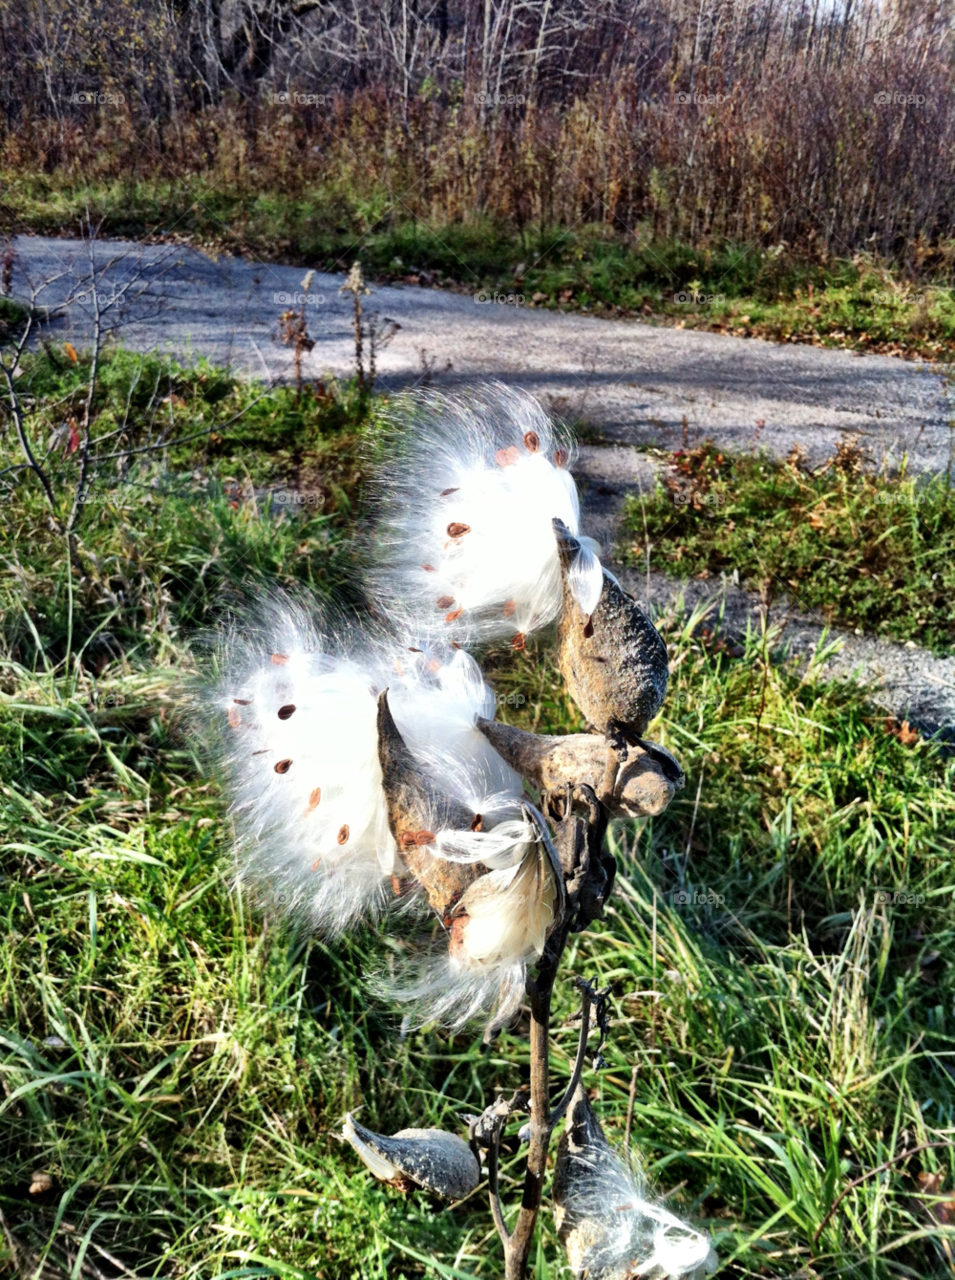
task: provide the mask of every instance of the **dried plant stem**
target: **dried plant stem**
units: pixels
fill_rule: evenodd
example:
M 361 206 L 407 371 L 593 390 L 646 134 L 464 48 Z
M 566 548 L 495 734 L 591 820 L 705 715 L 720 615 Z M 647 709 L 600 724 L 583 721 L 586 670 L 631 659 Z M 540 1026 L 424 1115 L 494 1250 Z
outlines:
M 607 810 L 584 788 L 570 788 L 587 807 L 586 820 L 573 813 L 569 793 L 556 840 L 564 871 L 568 908 L 550 936 L 535 975 L 528 978 L 527 986 L 530 1008 L 530 1137 L 520 1210 L 512 1232 L 508 1232 L 499 1200 L 497 1149 L 500 1133 L 496 1132 L 490 1148 L 488 1166 L 492 1214 L 505 1251 L 505 1280 L 524 1280 L 543 1191 L 550 1140 L 581 1077 L 586 1055 L 592 1003 L 597 995 L 589 983 L 578 979 L 577 985 L 581 993 L 581 1032 L 570 1082 L 559 1104 L 552 1110 L 550 1100 L 549 1057 L 550 1018 L 553 990 L 570 931 L 594 918 L 593 905 L 587 905 L 586 885 L 592 885 L 598 896 L 607 888 L 605 867 L 595 854 L 602 846 L 607 824 Z
M 505 1255 L 505 1280 L 524 1280 L 543 1190 L 548 1150 L 553 1129 L 549 1093 L 549 1034 L 551 1002 L 554 984 L 571 923 L 566 918 L 552 936 L 535 978 L 528 980 L 531 1014 L 530 1037 L 530 1137 L 521 1206 L 513 1232 L 502 1237 Z

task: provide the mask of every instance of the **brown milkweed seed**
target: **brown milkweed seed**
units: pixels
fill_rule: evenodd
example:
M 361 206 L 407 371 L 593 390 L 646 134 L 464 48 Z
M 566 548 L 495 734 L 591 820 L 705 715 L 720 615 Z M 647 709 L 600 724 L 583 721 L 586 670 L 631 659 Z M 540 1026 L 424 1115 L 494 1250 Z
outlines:
M 483 830 L 483 815 L 479 814 L 475 814 L 472 820 L 470 829 L 474 832 L 479 832 Z
M 435 833 L 425 830 L 418 830 L 414 836 L 414 843 L 419 846 L 424 846 L 433 843 L 435 839 Z
M 277 653 L 273 653 L 271 656 L 271 663 L 274 665 L 285 665 L 289 660 L 288 655 Z
M 296 710 L 295 704 L 288 703 L 282 706 L 278 711 L 278 718 L 283 721 L 288 720 Z
M 246 706 L 251 705 L 251 700 L 245 700 L 236 698 L 232 701 L 237 705 L 242 706 Z
M 447 527 L 448 536 L 452 538 L 459 538 L 470 532 L 470 526 L 466 524 L 456 522 L 452 522 Z
M 566 450 L 561 448 L 557 448 L 554 453 L 554 461 L 557 466 L 561 468 L 566 467 L 568 460 L 568 454 Z
M 538 436 L 534 431 L 529 431 L 523 435 L 523 442 L 528 451 L 532 453 L 539 451 L 540 442 Z
M 439 496 L 444 497 L 449 496 L 459 491 L 457 487 L 444 489 Z
M 274 765 L 274 771 L 279 774 L 284 774 L 288 772 L 292 764 L 292 760 L 288 758 L 281 760 Z
M 451 623 L 457 620 L 463 613 L 463 607 L 450 612 L 446 615 L 445 620 L 447 623 Z
M 229 709 L 228 716 L 228 722 L 231 728 L 238 728 L 242 722 L 240 713 L 237 708 L 233 707 Z
M 593 617 L 592 615 L 587 618 L 583 628 L 583 635 L 586 639 L 592 637 L 594 633 Z
M 516 609 L 516 602 L 512 599 L 505 602 L 503 611 L 505 617 L 509 617 L 513 615 Z
M 423 654 L 424 651 L 418 648 L 413 647 L 409 647 L 409 652 L 411 652 L 419 654 Z
M 435 566 L 428 564 L 423 564 L 419 567 L 424 571 L 432 573 L 436 571 Z
M 506 449 L 499 449 L 495 455 L 495 460 L 499 466 L 504 467 L 516 464 L 520 458 L 519 450 L 516 447 L 512 446 Z
M 526 636 L 522 633 L 518 632 L 512 639 L 510 643 L 512 648 L 518 651 L 524 650 L 526 646 Z
M 449 596 L 442 596 L 436 601 L 438 609 L 448 609 L 454 602 L 453 598 Z
M 464 932 L 470 917 L 466 914 L 461 914 L 454 919 L 450 926 L 449 952 L 452 956 L 462 949 L 464 945 Z
M 402 847 L 409 848 L 415 845 L 415 834 L 407 831 L 401 834 L 400 841 Z
M 350 832 L 348 824 L 343 824 L 340 829 L 337 836 L 337 842 L 339 845 L 343 845 L 348 841 Z
M 309 808 L 312 809 L 316 808 L 319 804 L 321 799 L 321 787 L 316 787 L 311 792 L 309 798 Z
M 322 861 L 322 857 L 321 855 L 312 863 L 312 868 L 313 872 L 317 871 Z

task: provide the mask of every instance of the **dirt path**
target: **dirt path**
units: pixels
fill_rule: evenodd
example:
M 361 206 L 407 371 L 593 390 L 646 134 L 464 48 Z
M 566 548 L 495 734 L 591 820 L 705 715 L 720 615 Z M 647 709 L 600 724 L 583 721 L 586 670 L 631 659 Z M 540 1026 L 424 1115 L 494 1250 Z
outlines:
M 376 288 L 365 305 L 400 324 L 396 337 L 378 359 L 383 383 L 395 387 L 415 384 L 428 366 L 436 383 L 453 387 L 490 377 L 525 387 L 565 416 L 584 417 L 611 445 L 584 448 L 581 463 L 589 525 L 611 559 L 624 494 L 653 483 L 652 463 L 631 446 L 653 442 L 675 448 L 684 427 L 734 449 L 752 449 L 759 423 L 759 443 L 781 457 L 798 441 L 814 459 L 824 458 L 842 431 L 860 432 L 876 460 L 898 461 L 905 453 L 916 471 L 945 470 L 954 441 L 944 383 L 937 373 L 900 360 L 794 345 L 781 345 L 574 314 L 563 315 L 411 286 Z M 284 378 L 291 375 L 291 353 L 276 342 L 277 315 L 301 293 L 302 269 L 222 258 L 217 261 L 178 246 L 101 242 L 94 247 L 100 295 L 115 303 L 107 318 L 129 347 L 202 357 L 258 376 Z M 875 701 L 899 717 L 955 734 L 955 659 L 937 659 L 923 650 L 842 632 L 840 650 L 826 665 L 831 676 L 869 682 Z M 19 237 L 14 293 L 25 297 L 28 282 L 51 281 L 38 301 L 57 305 L 89 288 L 90 268 L 86 245 L 69 240 Z M 317 344 L 307 360 L 306 375 L 348 374 L 354 365 L 350 299 L 338 294 L 344 277 L 316 273 L 309 289 L 308 326 Z M 722 584 L 692 582 L 683 586 L 664 576 L 621 571 L 638 594 L 664 606 L 682 593 L 689 607 L 708 599 L 728 630 L 742 631 L 756 619 L 756 602 L 747 592 Z M 53 332 L 79 346 L 90 340 L 92 308 L 88 298 L 77 298 L 52 325 Z M 820 619 L 789 612 L 783 644 L 806 656 L 825 634 Z
M 566 416 L 583 417 L 614 441 L 676 446 L 685 416 L 689 429 L 738 450 L 752 447 L 759 422 L 759 442 L 781 457 L 798 441 L 814 457 L 825 457 L 841 431 L 862 432 L 873 457 L 899 459 L 906 452 L 919 470 L 944 470 L 953 444 L 944 386 L 937 372 L 889 357 L 766 342 L 575 314 L 564 315 L 414 286 L 376 288 L 366 304 L 402 326 L 378 362 L 385 383 L 396 387 L 420 380 L 424 362 L 433 367 L 435 382 L 456 387 L 488 376 L 526 387 Z M 189 248 L 102 241 L 96 245 L 96 267 L 106 269 L 100 291 L 124 301 L 111 314 L 128 346 L 199 355 L 256 375 L 289 377 L 292 356 L 275 341 L 277 316 L 301 290 L 303 269 L 224 258 L 214 261 Z M 315 347 L 305 363 L 308 376 L 349 372 L 353 365 L 350 299 L 338 293 L 344 277 L 315 273 L 306 310 Z M 36 282 L 57 276 L 40 300 L 59 303 L 82 288 L 90 273 L 86 246 L 77 241 L 20 236 L 14 288 L 22 296 L 28 275 Z M 55 326 L 77 344 L 89 339 L 91 306 L 78 300 Z

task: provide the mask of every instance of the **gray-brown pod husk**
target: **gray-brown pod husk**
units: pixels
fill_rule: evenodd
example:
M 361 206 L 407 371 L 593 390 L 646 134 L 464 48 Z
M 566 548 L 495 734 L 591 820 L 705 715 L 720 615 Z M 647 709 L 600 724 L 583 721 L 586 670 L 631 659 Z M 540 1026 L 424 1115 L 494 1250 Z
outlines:
M 554 790 L 569 783 L 590 785 L 599 795 L 607 771 L 608 759 L 613 749 L 602 735 L 589 733 L 554 736 L 538 735 L 495 721 L 478 719 L 477 726 L 507 763 L 541 791 Z M 667 766 L 641 746 L 628 744 L 626 758 L 618 771 L 612 797 L 607 798 L 611 816 L 621 818 L 655 816 L 663 812 L 685 783 L 680 765 L 665 748 L 653 743 L 653 749 L 673 762 Z
M 461 1199 L 475 1189 L 481 1180 L 480 1166 L 477 1158 L 467 1143 L 457 1135 L 438 1129 L 405 1129 L 390 1137 L 378 1134 L 361 1126 L 348 1114 L 343 1125 L 342 1136 L 353 1148 L 374 1176 L 404 1190 L 420 1187 L 452 1200 Z
M 575 1091 L 558 1148 L 553 1187 L 555 1224 L 574 1276 L 594 1280 L 633 1280 L 637 1276 L 660 1280 L 664 1277 L 695 1278 L 711 1274 L 718 1264 L 709 1237 L 678 1218 L 661 1202 L 648 1198 L 640 1176 L 625 1164 L 608 1142 L 581 1083 Z
M 604 568 L 602 592 L 591 615 L 584 615 L 567 576 L 581 552 L 581 544 L 560 520 L 553 521 L 561 567 L 563 599 L 557 634 L 559 668 L 571 697 L 589 722 L 603 734 L 612 726 L 621 726 L 630 737 L 641 737 L 664 701 L 670 671 L 666 645 L 648 616 Z

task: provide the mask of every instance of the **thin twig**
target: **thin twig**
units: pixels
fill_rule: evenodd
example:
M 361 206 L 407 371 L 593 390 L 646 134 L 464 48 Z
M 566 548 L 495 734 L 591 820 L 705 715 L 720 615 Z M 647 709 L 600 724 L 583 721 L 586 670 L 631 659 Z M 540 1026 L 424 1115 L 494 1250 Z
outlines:
M 501 1131 L 504 1123 L 503 1119 L 495 1125 L 488 1152 L 488 1160 L 487 1165 L 490 1206 L 494 1223 L 500 1237 L 506 1249 L 511 1237 L 505 1222 L 500 1198 L 499 1183 L 499 1156 Z
M 881 1165 L 870 1170 L 847 1184 L 833 1202 L 813 1236 L 813 1249 L 817 1245 L 820 1235 L 845 1197 L 854 1189 L 879 1173 L 886 1171 L 894 1165 L 907 1159 L 925 1150 L 939 1148 L 950 1148 L 954 1144 L 950 1141 L 936 1141 L 923 1143 L 899 1153 Z
M 585 980 L 578 977 L 576 981 L 581 994 L 581 1028 L 576 1057 L 570 1079 L 562 1100 L 551 1113 L 550 1123 L 553 1128 L 564 1115 L 580 1080 L 585 1062 L 590 1029 L 590 1013 L 594 992 L 592 985 Z
M 83 432 L 79 474 L 69 515 L 65 524 L 66 535 L 69 540 L 71 560 L 74 556 L 74 545 L 73 530 L 83 505 L 87 490 L 92 436 L 92 410 L 98 375 L 102 341 L 102 314 L 99 301 L 93 244 L 94 236 L 87 207 L 87 241 L 91 278 L 91 294 L 93 302 L 93 342 L 90 368 L 82 419 Z

